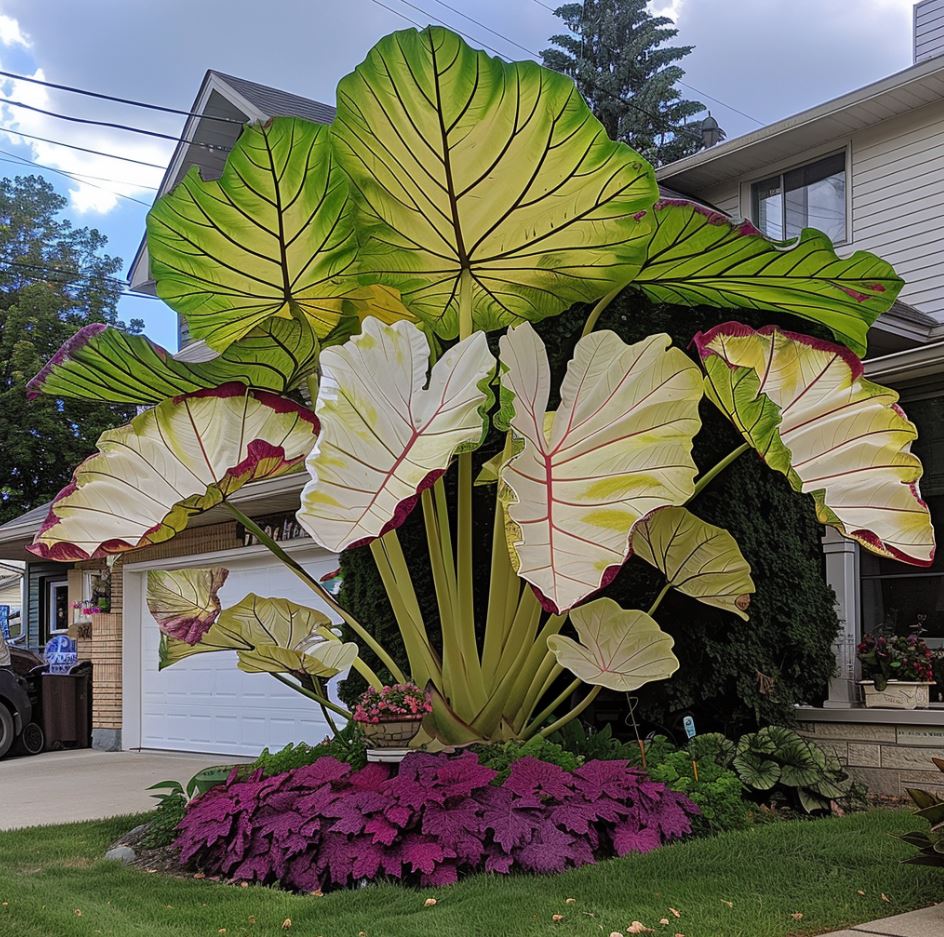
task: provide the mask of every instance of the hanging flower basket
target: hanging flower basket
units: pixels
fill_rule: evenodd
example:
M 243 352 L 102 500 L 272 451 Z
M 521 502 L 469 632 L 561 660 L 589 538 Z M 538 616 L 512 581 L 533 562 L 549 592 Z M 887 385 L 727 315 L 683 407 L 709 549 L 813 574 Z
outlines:
M 369 743 L 376 748 L 406 748 L 418 733 L 423 719 L 432 709 L 427 695 L 414 684 L 406 683 L 383 687 L 379 690 L 370 688 L 361 696 L 354 710 L 354 719 L 361 727 Z

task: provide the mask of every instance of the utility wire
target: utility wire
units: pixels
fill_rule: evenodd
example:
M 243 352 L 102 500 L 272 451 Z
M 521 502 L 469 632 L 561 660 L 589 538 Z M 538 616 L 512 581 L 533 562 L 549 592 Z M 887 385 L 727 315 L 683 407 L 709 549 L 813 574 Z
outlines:
M 33 166 L 41 170 L 54 172 L 71 179 L 80 184 L 84 184 L 109 193 L 117 197 L 126 199 L 149 209 L 152 208 L 151 204 L 97 184 L 86 179 L 95 177 L 80 178 L 80 174 L 75 174 L 67 171 L 44 165 L 26 157 L 17 156 L 4 150 L 0 150 L 5 155 L 21 161 L 18 165 Z M 105 180 L 120 184 L 132 184 L 130 183 L 120 183 L 116 180 Z M 3 162 L 14 162 L 10 159 L 2 159 Z
M 131 163 L 151 168 L 165 170 L 166 166 L 159 164 L 135 159 L 121 155 L 83 147 L 57 140 L 34 135 L 0 125 L 0 132 L 11 134 L 24 138 L 64 147 L 78 151 Z
M 46 274 L 52 274 L 95 282 L 98 281 L 105 282 L 123 287 L 119 295 L 161 301 L 157 295 L 128 290 L 126 282 L 119 278 L 101 274 L 82 273 L 81 271 L 21 262 L 0 258 L 0 263 L 16 269 L 31 270 Z M 71 282 L 67 279 L 59 279 L 53 280 L 46 276 L 26 273 L 21 275 L 29 279 L 53 282 L 66 285 Z M 0 270 L 0 274 L 15 275 L 13 270 Z
M 124 98 L 64 84 L 50 82 L 33 77 L 0 70 L 0 76 L 20 81 L 29 82 L 47 87 L 96 98 L 148 109 L 168 113 L 227 123 L 243 124 L 240 120 L 232 118 L 202 114 L 181 109 L 159 105 L 134 99 Z
M 89 174 L 78 170 L 67 170 L 46 165 L 22 156 L 0 149 L 0 154 L 10 159 L 1 160 L 6 163 L 15 160 L 21 163 L 33 165 L 37 168 L 83 179 L 93 180 L 121 185 L 126 185 L 133 188 L 144 189 L 156 192 L 160 190 L 156 187 L 113 178 Z
M 599 85 L 590 81 L 586 82 L 589 87 L 609 96 L 624 106 L 627 106 L 662 124 L 665 129 L 675 134 L 685 135 L 699 142 L 703 139 L 701 134 L 673 125 L 668 117 L 649 111 L 634 102 L 627 100 Z M 454 30 L 466 38 L 485 47 L 507 62 L 509 58 L 479 38 L 464 32 L 408 0 L 399 1 L 437 22 Z M 485 27 L 506 41 L 521 48 L 539 62 L 541 57 L 537 52 L 519 44 L 501 33 Z M 421 29 L 423 28 L 419 23 L 397 10 L 378 0 L 370 1 L 392 12 Z
M 175 142 L 180 142 L 214 151 L 228 152 L 229 148 L 195 141 L 178 136 L 148 129 L 112 122 L 80 117 L 47 110 L 10 98 L 0 98 L 0 104 L 5 104 L 21 108 L 55 118 L 71 122 L 103 127 L 136 133 Z

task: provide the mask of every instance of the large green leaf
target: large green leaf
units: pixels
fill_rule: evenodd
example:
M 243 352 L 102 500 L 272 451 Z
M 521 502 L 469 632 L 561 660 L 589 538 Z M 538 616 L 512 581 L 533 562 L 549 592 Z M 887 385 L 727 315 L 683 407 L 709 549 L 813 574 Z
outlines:
M 47 519 L 28 550 L 43 558 L 68 561 L 99 557 L 169 540 L 186 527 L 191 517 L 213 508 L 250 481 L 282 475 L 298 467 L 313 446 L 317 422 L 312 412 L 288 399 L 233 383 L 213 389 L 169 399 L 136 417 L 130 424 L 103 433 L 98 442 L 99 451 L 78 466 L 69 485 L 54 499 Z
M 702 520 L 683 507 L 666 507 L 653 513 L 635 528 L 632 541 L 633 552 L 663 572 L 672 587 L 707 604 L 727 610 L 747 620 L 747 610 L 754 588 L 749 565 L 742 555 L 735 540 L 729 532 Z
M 280 598 L 265 598 L 251 593 L 234 606 L 225 610 L 197 644 L 188 644 L 166 635 L 162 635 L 160 663 L 162 669 L 194 654 L 235 649 L 239 668 L 247 672 L 294 673 L 327 679 L 350 667 L 357 656 L 357 644 L 340 641 L 331 630 L 331 622 L 323 613 Z
M 351 178 L 359 225 L 366 233 L 356 269 L 363 282 L 385 282 L 400 289 L 405 303 L 446 339 L 459 334 L 459 275 L 466 270 L 471 276 L 472 318 L 477 329 L 494 329 L 559 313 L 575 302 L 592 300 L 629 281 L 644 257 L 643 244 L 651 229 L 648 211 L 658 194 L 651 166 L 625 144 L 610 141 L 570 79 L 530 62 L 508 63 L 474 50 L 449 30 L 431 26 L 421 31 L 406 30 L 383 38 L 338 88 L 338 111 L 332 128 L 339 160 Z
M 229 570 L 222 567 L 172 569 L 148 572 L 146 599 L 149 610 L 163 634 L 191 645 L 196 644 L 218 618 L 222 609 L 218 593 L 228 576 Z
M 660 629 L 656 621 L 640 610 L 624 610 L 615 601 L 606 598 L 596 600 L 571 611 L 570 618 L 579 638 L 579 643 L 566 636 L 554 635 L 547 639 L 548 646 L 559 664 L 587 683 L 622 692 L 631 692 L 650 682 L 667 679 L 678 669 L 679 663 L 672 651 L 673 639 Z
M 147 223 L 150 264 L 159 296 L 187 318 L 191 334 L 220 351 L 271 317 L 306 316 L 319 338 L 330 334 L 343 315 L 342 296 L 351 287 L 341 283 L 340 276 L 351 268 L 357 252 L 353 219 L 346 178 L 336 165 L 326 125 L 280 116 L 265 124 L 247 126 L 230 153 L 220 179 L 204 181 L 195 166 L 172 192 L 158 200 L 149 213 Z
M 866 350 L 866 332 L 878 316 L 890 308 L 904 283 L 889 264 L 869 252 L 858 251 L 848 258 L 838 258 L 828 237 L 813 229 L 805 229 L 797 239 L 781 242 L 770 240 L 748 222 L 740 222 L 687 200 L 663 199 L 657 202 L 652 213 L 656 227 L 647 249 L 648 255 L 633 284 L 652 298 L 666 303 L 782 311 L 826 325 L 839 340 L 861 354 Z
M 325 381 L 316 407 L 322 430 L 307 465 L 312 478 L 303 491 L 298 519 L 318 543 L 335 552 L 366 542 L 401 524 L 415 505 L 418 493 L 444 472 L 455 454 L 477 448 L 483 440 L 493 396 L 488 386 L 496 364 L 481 333 L 451 347 L 436 363 L 426 380 L 430 346 L 417 326 L 404 322 L 389 326 L 368 318 L 361 334 L 342 346 L 325 351 L 321 361 Z
M 560 390 L 560 404 L 549 423 L 546 414 L 552 380 L 545 347 L 529 323 L 509 331 L 500 341 L 502 368 L 502 424 L 509 423 L 518 453 L 500 467 L 501 496 L 506 509 L 509 548 L 514 569 L 537 590 L 546 609 L 564 611 L 609 583 L 627 558 L 634 526 L 656 508 L 684 503 L 692 494 L 695 466 L 691 456 L 692 440 L 700 427 L 698 408 L 704 382 L 697 368 L 681 350 L 671 347 L 668 335 L 658 334 L 629 346 L 611 331 L 596 331 L 579 340 Z
M 795 490 L 813 495 L 819 520 L 876 553 L 917 565 L 929 566 L 935 553 L 934 533 L 927 506 L 920 497 L 918 482 L 923 471 L 919 460 L 910 450 L 917 431 L 897 404 L 898 393 L 865 379 L 861 362 L 845 348 L 772 327 L 755 330 L 737 323 L 727 323 L 694 338 L 708 374 L 707 393 L 772 469 L 784 473 Z
M 86 326 L 69 339 L 27 386 L 27 395 L 32 399 L 42 393 L 52 396 L 140 404 L 155 404 L 169 397 L 233 382 L 285 394 L 317 368 L 318 342 L 309 324 L 300 320 L 275 318 L 262 323 L 219 355 L 208 360 L 193 363 L 176 359 L 168 352 L 143 336 L 131 335 L 119 329 L 97 323 Z

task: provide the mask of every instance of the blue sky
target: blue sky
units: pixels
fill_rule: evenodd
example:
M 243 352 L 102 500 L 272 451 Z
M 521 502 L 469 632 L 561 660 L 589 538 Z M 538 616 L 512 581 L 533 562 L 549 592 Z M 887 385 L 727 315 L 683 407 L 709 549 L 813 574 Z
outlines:
M 208 67 L 333 103 L 335 86 L 382 34 L 411 25 L 373 0 L 268 0 L 160 0 L 148 3 L 125 0 L 0 0 L 0 69 L 179 108 L 188 108 Z M 684 63 L 688 96 L 705 101 L 731 137 L 910 66 L 912 0 L 657 0 L 650 6 L 675 18 L 679 30 L 678 43 L 696 46 Z M 52 172 L 43 173 L 70 200 L 67 214 L 76 224 L 96 227 L 109 237 L 109 251 L 130 262 L 143 232 L 146 208 L 121 196 L 150 202 L 162 171 L 20 138 L 0 131 L 0 173 L 10 176 L 31 168 L 16 169 L 10 154 L 66 170 L 106 178 L 82 185 Z M 103 102 L 20 82 L 0 81 L 0 126 L 164 166 L 172 151 L 172 143 L 129 133 L 68 123 L 2 103 L 5 97 L 55 111 L 134 125 L 179 135 L 184 118 Z M 388 6 L 425 25 L 433 15 L 513 58 L 525 57 L 524 51 L 484 29 L 483 24 L 529 49 L 540 52 L 560 24 L 544 4 L 555 6 L 554 0 L 448 0 L 382 0 Z M 148 336 L 169 347 L 176 347 L 174 315 L 157 301 L 125 297 L 120 316 L 145 318 Z M 453 10 L 460 10 L 480 22 L 472 24 Z M 708 100 L 707 94 L 736 109 Z

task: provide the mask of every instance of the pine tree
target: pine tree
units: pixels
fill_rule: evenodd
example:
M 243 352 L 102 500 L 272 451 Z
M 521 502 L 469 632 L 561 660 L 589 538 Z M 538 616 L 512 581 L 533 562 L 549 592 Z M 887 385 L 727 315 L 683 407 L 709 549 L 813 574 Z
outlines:
M 73 467 L 94 450 L 98 434 L 133 417 L 133 408 L 45 397 L 31 401 L 26 398 L 26 383 L 73 333 L 83 326 L 97 321 L 117 325 L 116 306 L 122 285 L 114 276 L 121 268 L 121 259 L 101 254 L 107 239 L 95 229 L 76 228 L 59 216 L 67 201 L 39 176 L 0 180 L 0 524 L 52 498 L 68 481 Z M 132 319 L 130 331 L 140 330 L 141 322 Z
M 570 32 L 549 38 L 554 47 L 542 51 L 544 65 L 570 76 L 611 138 L 627 142 L 654 163 L 663 164 L 695 152 L 702 147 L 698 121 L 691 124 L 690 129 L 679 131 L 690 117 L 706 109 L 700 102 L 684 99 L 676 85 L 686 72 L 676 63 L 690 53 L 693 47 L 666 45 L 678 33 L 670 19 L 649 14 L 646 0 L 588 0 L 563 5 L 554 11 Z

